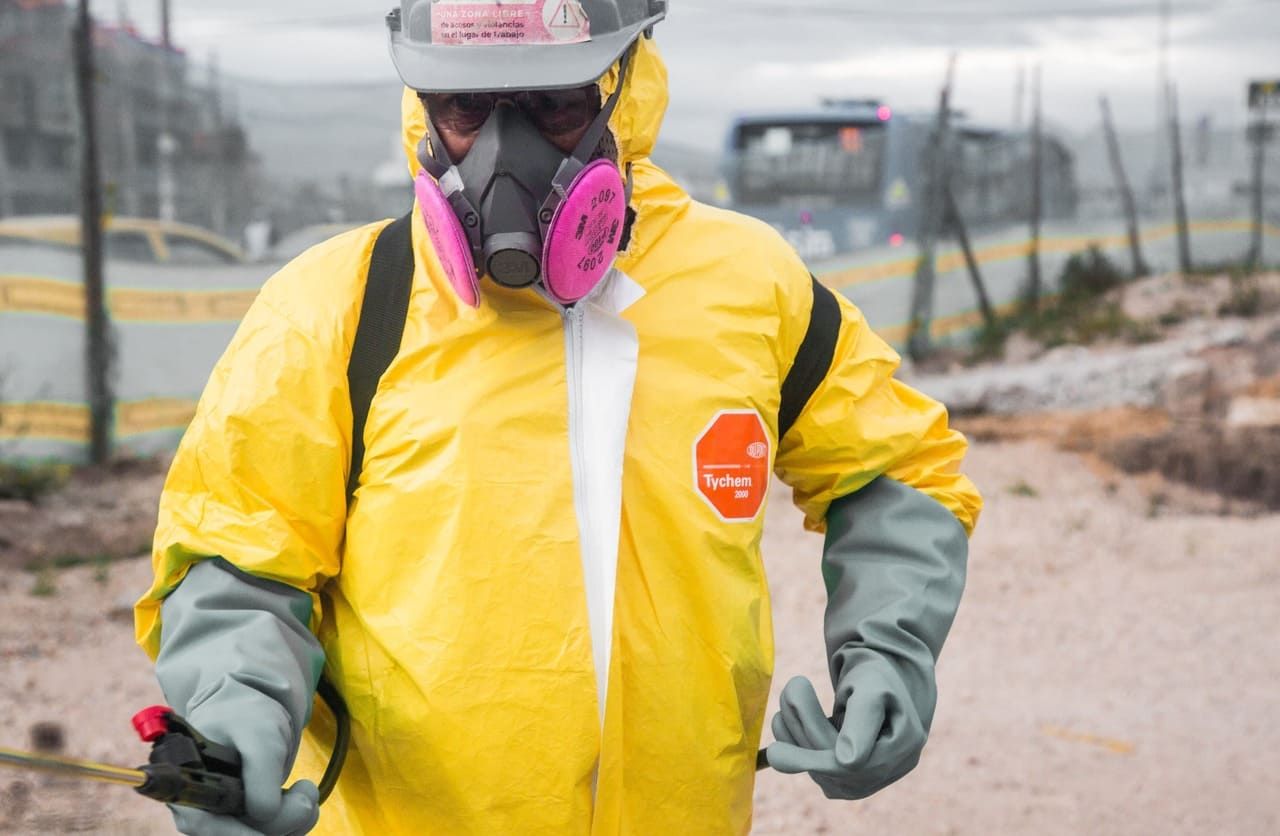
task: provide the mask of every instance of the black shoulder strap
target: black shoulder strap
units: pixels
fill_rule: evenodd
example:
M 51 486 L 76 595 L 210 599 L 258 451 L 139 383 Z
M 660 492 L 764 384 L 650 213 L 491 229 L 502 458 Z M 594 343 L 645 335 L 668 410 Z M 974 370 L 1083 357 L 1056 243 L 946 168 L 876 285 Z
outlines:
M 808 328 L 791 367 L 781 387 L 781 403 L 778 415 L 778 440 L 784 437 L 827 374 L 832 362 L 841 324 L 841 310 L 832 292 L 811 276 L 813 292 L 813 302 Z
M 351 465 L 347 488 L 349 502 L 358 486 L 364 458 L 364 432 L 371 403 L 382 376 L 399 351 L 408 308 L 414 270 L 410 213 L 386 225 L 376 238 L 369 265 L 362 307 L 348 365 L 348 383 L 353 416 Z

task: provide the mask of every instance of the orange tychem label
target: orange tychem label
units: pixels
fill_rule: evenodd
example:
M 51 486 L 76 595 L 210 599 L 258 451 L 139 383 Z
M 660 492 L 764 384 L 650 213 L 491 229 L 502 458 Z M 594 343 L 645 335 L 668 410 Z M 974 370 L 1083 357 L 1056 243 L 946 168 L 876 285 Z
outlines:
M 716 414 L 694 443 L 694 477 L 696 490 L 724 521 L 741 522 L 754 520 L 762 507 L 768 487 L 770 468 L 770 441 L 763 421 L 755 410 L 723 410 Z

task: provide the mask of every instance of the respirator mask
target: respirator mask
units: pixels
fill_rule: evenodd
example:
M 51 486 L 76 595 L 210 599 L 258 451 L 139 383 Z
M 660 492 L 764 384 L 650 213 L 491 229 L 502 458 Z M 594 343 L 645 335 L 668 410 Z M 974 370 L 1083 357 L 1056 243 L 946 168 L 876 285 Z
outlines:
M 603 138 L 623 86 L 630 53 L 621 58 L 617 87 L 601 107 L 596 86 L 566 90 L 464 93 L 447 96 L 426 95 L 428 133 L 417 149 L 422 168 L 415 179 L 415 191 L 428 233 L 448 281 L 466 304 L 479 306 L 481 274 L 508 288 L 538 285 L 557 303 L 572 304 L 590 293 L 609 269 L 622 241 L 630 190 L 613 159 L 593 158 Z M 470 149 L 459 163 L 452 162 L 436 128 L 436 120 L 465 134 L 479 130 Z M 590 124 L 569 156 L 545 137 L 579 130 L 588 119 Z

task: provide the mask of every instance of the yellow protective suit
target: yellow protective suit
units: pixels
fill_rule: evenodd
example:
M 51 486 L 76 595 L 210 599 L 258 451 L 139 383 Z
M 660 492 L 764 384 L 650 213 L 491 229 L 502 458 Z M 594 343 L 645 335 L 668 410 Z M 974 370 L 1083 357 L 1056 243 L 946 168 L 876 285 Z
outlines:
M 981 500 L 958 468 L 966 441 L 948 427 L 944 407 L 891 379 L 898 358 L 847 302 L 831 369 L 786 437 L 776 440 L 779 389 L 805 333 L 814 296 L 806 267 L 773 230 L 758 221 L 695 203 L 648 159 L 666 106 L 666 74 L 652 41 L 641 40 L 611 126 L 635 175 L 635 223 L 629 247 L 617 260 L 608 323 L 635 342 L 633 383 L 618 462 L 621 503 L 603 503 L 615 524 L 590 531 L 616 566 L 605 678 L 596 679 L 601 637 L 593 638 L 583 557 L 589 516 L 609 490 L 585 493 L 581 481 L 594 462 L 579 425 L 610 385 L 578 351 L 572 318 L 535 294 L 484 283 L 482 307 L 472 310 L 455 299 L 414 212 L 415 281 L 401 351 L 383 378 L 369 417 L 362 484 L 349 510 L 345 494 L 352 419 L 345 374 L 376 225 L 348 233 L 306 252 L 267 283 L 213 374 L 165 484 L 154 551 L 155 582 L 137 608 L 137 641 L 154 656 L 160 637 L 160 603 L 196 560 L 220 555 L 245 571 L 311 591 L 329 676 L 345 697 L 353 720 L 352 751 L 316 832 L 338 834 L 742 834 L 750 829 L 754 767 L 773 665 L 769 599 L 759 550 L 763 512 L 727 521 L 698 487 L 717 462 L 700 460 L 699 442 L 720 414 L 757 414 L 768 440 L 751 446 L 793 490 L 810 528 L 821 530 L 828 503 L 885 474 L 935 497 L 970 530 Z M 296 772 L 318 777 L 328 756 L 326 730 L 311 728 Z M 417 98 L 405 92 L 405 145 L 410 157 L 425 124 Z

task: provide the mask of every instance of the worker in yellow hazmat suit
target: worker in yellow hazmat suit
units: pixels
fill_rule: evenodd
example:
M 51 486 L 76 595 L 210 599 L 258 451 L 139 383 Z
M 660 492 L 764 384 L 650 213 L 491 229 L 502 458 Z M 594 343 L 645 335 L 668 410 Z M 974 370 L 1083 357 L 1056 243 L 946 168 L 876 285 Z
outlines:
M 793 251 L 766 224 L 694 202 L 649 158 L 666 104 L 666 74 L 651 36 L 666 0 L 404 1 L 388 18 L 393 59 L 407 86 L 402 121 L 417 201 L 407 218 L 354 230 L 309 250 L 268 281 L 212 376 L 165 484 L 154 550 L 154 584 L 136 606 L 137 631 L 171 703 L 210 738 L 236 746 L 243 758 L 247 814 L 239 820 L 175 807 L 178 828 L 189 834 L 741 834 L 749 831 L 754 772 L 773 666 L 769 597 L 759 551 L 767 489 L 773 477 L 789 485 L 810 529 L 825 532 L 826 640 L 836 704 L 822 707 L 805 679 L 785 687 L 767 756 L 777 770 L 809 773 L 832 798 L 862 798 L 907 773 L 918 760 L 935 707 L 934 664 L 957 607 L 980 496 L 958 469 L 966 446 L 939 404 L 893 379 L 898 359 L 851 305 L 814 281 Z M 352 719 L 351 750 L 333 796 L 319 811 L 312 782 L 327 758 L 326 713 L 310 709 L 321 673 L 343 695 Z M 370 384 L 357 374 L 368 329 L 388 327 L 397 335 Z M 386 271 L 397 252 L 407 279 L 400 309 L 377 300 L 373 277 Z

